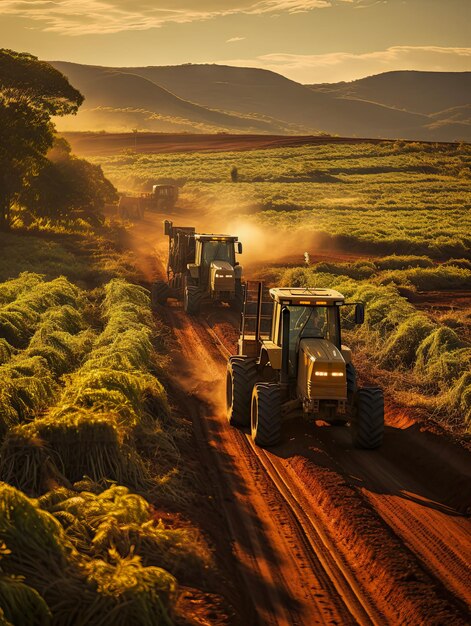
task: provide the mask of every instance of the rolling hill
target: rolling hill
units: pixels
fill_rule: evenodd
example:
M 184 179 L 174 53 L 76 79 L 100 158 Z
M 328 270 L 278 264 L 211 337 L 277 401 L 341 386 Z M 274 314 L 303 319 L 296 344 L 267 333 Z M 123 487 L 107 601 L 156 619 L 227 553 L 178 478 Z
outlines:
M 69 118 L 70 130 L 80 128 L 88 130 L 131 130 L 134 126 L 149 130 L 189 130 L 214 131 L 225 129 L 242 132 L 286 132 L 286 125 L 272 120 L 257 119 L 254 117 L 233 115 L 194 104 L 177 96 L 150 80 L 135 73 L 131 69 L 127 72 L 96 66 L 87 66 L 63 62 L 51 63 L 64 74 L 85 96 L 86 102 L 75 119 Z
M 349 82 L 343 82 L 330 84 L 310 85 L 308 86 L 317 93 L 325 93 L 344 97 L 361 99 L 383 104 L 387 106 L 428 115 L 449 109 L 470 104 L 471 96 L 471 72 L 435 72 L 413 71 L 391 71 Z
M 156 132 L 224 132 L 298 134 L 316 134 L 320 132 L 349 136 L 442 140 L 470 140 L 471 128 L 466 122 L 466 111 L 450 112 L 449 116 L 430 117 L 441 111 L 442 102 L 445 108 L 465 106 L 466 101 L 443 96 L 435 110 L 411 110 L 402 110 L 399 94 L 394 101 L 394 89 L 389 85 L 388 73 L 385 80 L 373 81 L 375 88 L 368 83 L 352 88 L 353 83 L 326 85 L 302 85 L 271 71 L 218 65 L 193 65 L 116 68 L 83 65 L 63 62 L 52 62 L 85 95 L 86 101 L 76 118 L 58 121 L 60 130 L 88 130 L 129 131 L 133 128 Z M 462 75 L 450 78 L 446 73 L 445 77 L 459 85 L 466 80 Z M 407 96 L 413 102 L 419 100 L 418 95 L 413 100 L 410 89 Z

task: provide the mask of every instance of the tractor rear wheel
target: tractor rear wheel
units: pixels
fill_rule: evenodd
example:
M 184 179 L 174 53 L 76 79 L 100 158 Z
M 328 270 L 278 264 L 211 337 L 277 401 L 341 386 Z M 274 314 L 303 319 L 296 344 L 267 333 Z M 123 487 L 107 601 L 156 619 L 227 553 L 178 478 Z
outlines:
M 169 288 L 167 284 L 163 281 L 157 281 L 151 285 L 151 298 L 152 306 L 156 307 L 157 304 L 162 305 L 166 304 L 169 292 Z
M 384 402 L 383 393 L 380 388 L 372 387 L 364 387 L 357 390 L 354 409 L 351 423 L 353 443 L 356 447 L 366 449 L 373 449 L 377 448 L 382 444 L 384 429 Z
M 352 401 L 357 389 L 356 372 L 355 368 L 352 363 L 346 363 L 346 373 L 347 393 L 347 397 L 350 402 Z
M 275 445 L 280 442 L 282 421 L 281 410 L 281 398 L 280 389 L 278 384 L 260 383 L 255 385 L 252 395 L 251 420 L 251 432 L 252 438 L 257 445 L 263 447 L 270 447 Z
M 229 359 L 227 370 L 226 389 L 226 397 L 227 415 L 229 423 L 234 426 L 246 426 L 250 424 L 250 409 L 252 393 L 253 388 L 257 380 L 257 366 L 256 359 L 247 357 L 238 356 L 234 356 Z
M 184 311 L 191 315 L 197 315 L 199 311 L 203 294 L 202 293 L 197 286 L 185 285 L 184 290 Z
M 233 309 L 241 314 L 243 308 L 244 298 L 244 289 L 241 283 L 240 279 L 236 279 L 235 284 L 235 296 L 232 305 Z

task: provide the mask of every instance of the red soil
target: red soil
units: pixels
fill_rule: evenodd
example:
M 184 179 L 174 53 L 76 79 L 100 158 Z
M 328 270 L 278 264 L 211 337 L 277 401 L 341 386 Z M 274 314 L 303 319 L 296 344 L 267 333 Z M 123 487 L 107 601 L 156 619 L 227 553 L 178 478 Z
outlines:
M 102 133 L 80 132 L 67 132 L 62 134 L 71 144 L 73 152 L 81 156 L 112 155 L 127 150 L 139 153 L 155 153 L 215 151 L 240 151 L 298 146 L 303 145 L 316 145 L 340 143 L 380 143 L 384 140 L 376 139 L 349 138 L 318 136 L 248 135 L 228 134 L 189 134 L 141 133 L 136 136 L 132 133 Z
M 223 573 L 221 581 L 230 576 L 226 596 L 218 586 L 216 599 L 191 591 L 186 607 L 195 606 L 195 618 L 202 611 L 200 623 L 224 624 L 224 620 L 233 619 L 235 624 L 312 626 L 318 624 L 469 624 L 471 565 L 471 463 L 469 450 L 439 428 L 421 423 L 412 411 L 397 406 L 388 395 L 384 446 L 375 452 L 353 449 L 348 427 L 321 426 L 299 420 L 287 421 L 283 428 L 283 442 L 264 455 L 278 471 L 307 516 L 331 539 L 332 553 L 320 544 L 314 551 L 306 541 L 301 523 L 260 461 L 265 457 L 248 445 L 247 433 L 227 425 L 224 403 L 225 360 L 216 337 L 233 352 L 237 333 L 237 318 L 224 306 L 206 317 L 217 336 L 209 333 L 201 322 L 184 314 L 176 303 L 157 313 L 172 328 L 174 348 L 169 372 L 174 385 L 173 399 L 192 420 L 193 428 L 191 466 L 213 500 L 210 506 L 204 499 L 191 515 L 210 534 Z M 370 616 L 360 620 L 351 611 L 344 589 L 323 565 L 334 554 L 344 573 L 354 577 L 357 597 Z M 155 277 L 163 263 L 163 254 L 155 265 L 149 262 L 150 243 L 158 229 L 140 227 L 135 234 L 134 249 L 148 249 L 141 265 Z M 236 608 L 232 618 L 222 597 Z M 213 623 L 207 618 L 217 603 Z M 382 375 L 369 369 L 369 376 Z

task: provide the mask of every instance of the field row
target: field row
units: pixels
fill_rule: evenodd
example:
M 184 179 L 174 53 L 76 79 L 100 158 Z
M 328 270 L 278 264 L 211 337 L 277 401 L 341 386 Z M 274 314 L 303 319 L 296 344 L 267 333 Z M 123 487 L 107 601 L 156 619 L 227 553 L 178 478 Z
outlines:
M 469 181 L 471 177 L 471 149 L 465 145 L 437 146 L 395 143 L 322 145 L 241 152 L 170 154 L 127 154 L 99 159 L 106 174 L 123 191 L 149 191 L 154 183 L 173 182 L 181 187 L 179 206 L 206 216 L 206 222 L 214 227 L 241 220 L 280 232 L 290 229 L 300 234 L 308 232 L 318 247 L 333 245 L 344 250 L 352 249 L 376 253 L 426 254 L 438 258 L 469 257 L 471 224 Z M 237 182 L 231 182 L 231 172 L 235 166 Z
M 5 623 L 44 624 L 152 625 L 156 623 L 170 624 L 177 593 L 177 583 L 202 574 L 209 561 L 207 549 L 193 531 L 167 527 L 158 519 L 150 502 L 189 498 L 183 485 L 175 439 L 179 429 L 169 411 L 165 390 L 156 375 L 160 368 L 153 343 L 155 332 L 147 290 L 116 278 L 106 285 L 103 293 L 92 298 L 62 277 L 46 283 L 39 275 L 25 274 L 0 286 L 0 374 L 3 383 L 0 400 L 1 429 L 0 496 L 0 591 Z

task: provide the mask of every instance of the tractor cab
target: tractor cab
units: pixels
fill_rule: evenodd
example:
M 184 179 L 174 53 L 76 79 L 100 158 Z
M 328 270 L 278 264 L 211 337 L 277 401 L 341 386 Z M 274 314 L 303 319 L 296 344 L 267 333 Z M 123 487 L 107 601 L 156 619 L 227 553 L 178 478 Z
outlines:
M 282 314 L 284 307 L 287 312 L 286 316 L 289 320 L 288 337 L 288 351 L 289 377 L 296 377 L 298 364 L 298 356 L 301 344 L 307 345 L 307 340 L 322 339 L 329 342 L 339 350 L 341 349 L 340 317 L 339 309 L 344 303 L 343 295 L 333 290 L 322 289 L 312 290 L 301 288 L 280 288 L 270 290 L 270 295 L 274 302 L 274 308 L 272 322 L 272 336 L 275 344 L 282 349 Z

